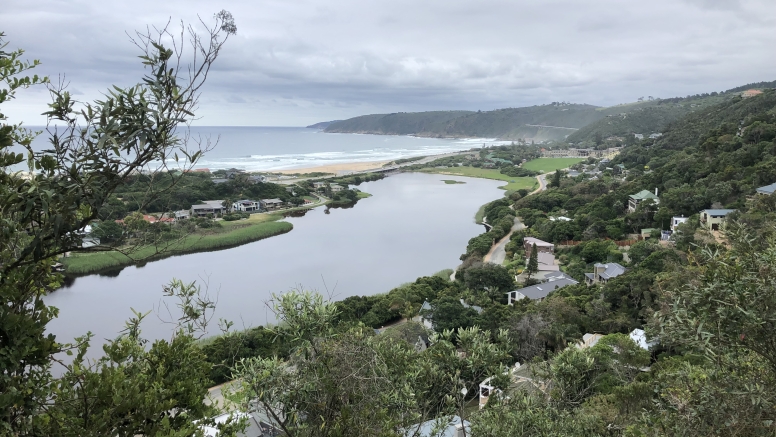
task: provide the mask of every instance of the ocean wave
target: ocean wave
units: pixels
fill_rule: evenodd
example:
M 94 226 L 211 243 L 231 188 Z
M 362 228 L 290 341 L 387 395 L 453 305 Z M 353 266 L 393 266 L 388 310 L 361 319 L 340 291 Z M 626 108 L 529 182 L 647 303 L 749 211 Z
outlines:
M 223 157 L 210 159 L 206 156 L 197 163 L 196 168 L 222 169 L 237 168 L 251 172 L 286 170 L 300 168 L 307 168 L 325 165 L 359 162 L 389 161 L 406 158 L 421 156 L 442 154 L 471 149 L 474 145 L 469 142 L 457 142 L 444 146 L 431 145 L 410 149 L 405 147 L 394 149 L 374 149 L 343 152 L 320 152 L 297 154 L 252 155 L 245 157 Z

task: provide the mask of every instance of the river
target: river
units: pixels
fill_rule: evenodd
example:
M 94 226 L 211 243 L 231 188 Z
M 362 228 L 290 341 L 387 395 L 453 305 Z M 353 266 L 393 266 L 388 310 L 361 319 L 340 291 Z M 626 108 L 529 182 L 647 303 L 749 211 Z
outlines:
M 503 196 L 499 181 L 414 173 L 406 173 L 363 184 L 357 188 L 374 195 L 359 201 L 355 207 L 343 209 L 319 207 L 311 210 L 301 217 L 287 217 L 295 228 L 289 233 L 226 250 L 178 256 L 149 263 L 142 267 L 127 267 L 116 276 L 94 275 L 80 278 L 46 297 L 46 303 L 60 309 L 60 316 L 49 324 L 49 330 L 65 342 L 90 330 L 98 341 L 116 336 L 132 313 L 131 308 L 142 312 L 153 310 L 143 324 L 144 337 L 153 339 L 169 337 L 172 329 L 164 305 L 175 303 L 162 300 L 162 286 L 173 278 L 200 283 L 218 303 L 213 322 L 221 318 L 233 321 L 237 329 L 260 325 L 273 320 L 266 303 L 271 295 L 296 287 L 320 291 L 336 300 L 355 295 L 369 295 L 386 292 L 401 284 L 457 265 L 469 239 L 484 231 L 472 218 L 482 204 Z M 461 180 L 466 184 L 445 184 L 442 179 Z

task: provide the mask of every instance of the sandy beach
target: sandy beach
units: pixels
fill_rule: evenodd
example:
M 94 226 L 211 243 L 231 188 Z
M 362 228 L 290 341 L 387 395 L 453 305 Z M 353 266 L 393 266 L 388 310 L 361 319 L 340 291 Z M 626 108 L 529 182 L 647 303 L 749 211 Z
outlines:
M 385 164 L 392 161 L 375 161 L 371 162 L 356 162 L 335 164 L 284 170 L 279 170 L 271 171 L 272 173 L 293 174 L 300 174 L 316 172 L 338 174 L 349 172 L 372 170 L 381 168 Z

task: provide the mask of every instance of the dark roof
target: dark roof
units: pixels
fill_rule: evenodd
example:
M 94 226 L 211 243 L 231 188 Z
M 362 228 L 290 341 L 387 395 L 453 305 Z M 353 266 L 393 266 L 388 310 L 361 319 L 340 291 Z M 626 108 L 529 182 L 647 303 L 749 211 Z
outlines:
M 571 278 L 566 275 L 561 273 L 561 274 L 550 277 L 548 281 L 543 283 L 523 288 L 516 291 L 522 294 L 526 297 L 533 300 L 545 298 L 550 292 L 568 285 L 575 285 L 579 282 Z

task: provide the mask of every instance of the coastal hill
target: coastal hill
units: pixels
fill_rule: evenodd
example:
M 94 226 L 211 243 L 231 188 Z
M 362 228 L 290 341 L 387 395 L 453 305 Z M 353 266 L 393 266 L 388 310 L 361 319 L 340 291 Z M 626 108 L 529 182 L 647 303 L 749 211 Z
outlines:
M 319 129 L 324 129 L 326 128 L 333 123 L 336 123 L 342 120 L 334 120 L 332 121 L 328 121 L 316 123 L 312 125 L 306 126 L 306 128 Z
M 481 137 L 510 139 L 529 138 L 536 140 L 555 140 L 564 138 L 575 130 L 600 119 L 606 116 L 594 105 L 554 103 L 547 105 L 519 108 L 508 108 L 489 111 L 435 111 L 411 113 L 376 114 L 357 117 L 332 124 L 324 130 L 328 132 L 381 134 L 392 135 L 414 135 L 428 137 Z
M 555 103 L 528 107 L 499 109 L 490 111 L 433 111 L 410 113 L 406 112 L 366 115 L 328 124 L 324 132 L 394 135 L 413 135 L 425 137 L 456 138 L 468 137 L 497 138 L 506 140 L 565 141 L 572 143 L 592 143 L 612 136 L 621 137 L 637 133 L 646 135 L 663 131 L 671 124 L 690 114 L 723 102 L 749 89 L 776 88 L 776 81 L 747 84 L 722 92 L 714 92 L 666 99 L 642 98 L 636 102 L 607 107 L 600 107 L 584 104 Z

